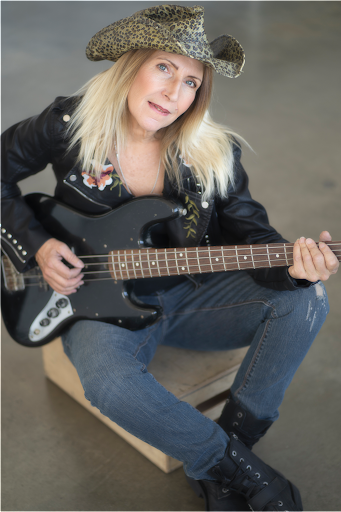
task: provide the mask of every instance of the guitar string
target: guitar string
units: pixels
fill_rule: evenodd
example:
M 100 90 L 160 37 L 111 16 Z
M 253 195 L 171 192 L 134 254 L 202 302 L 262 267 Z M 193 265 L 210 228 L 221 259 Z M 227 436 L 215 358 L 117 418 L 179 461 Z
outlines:
M 129 264 L 128 270 L 132 270 L 133 268 L 138 271 L 140 269 L 154 269 L 158 270 L 156 266 L 150 266 L 148 261 L 142 261 L 142 265 L 139 261 L 139 266 L 135 266 L 133 261 L 124 262 L 125 267 L 122 267 L 122 262 L 114 262 L 115 269 L 120 269 L 124 270 Z M 232 265 L 238 269 L 235 262 L 219 262 L 212 261 L 208 262 L 203 262 L 185 264 L 179 264 L 180 267 L 190 267 L 211 266 L 211 264 L 216 267 L 222 267 Z M 157 260 L 158 265 L 168 262 L 168 266 L 166 265 L 160 268 L 163 270 L 173 270 L 173 269 L 177 270 L 177 266 L 169 266 L 169 262 L 174 260 L 161 260 Z M 271 263 L 275 265 L 277 263 L 282 262 L 286 262 L 286 258 L 277 258 L 276 260 L 272 260 Z M 269 263 L 268 258 L 263 260 L 254 260 L 255 264 Z M 247 261 L 243 260 L 238 262 L 241 265 L 249 264 L 251 260 Z M 109 268 L 113 269 L 113 264 L 108 262 L 103 262 L 102 265 L 109 265 Z M 97 271 L 84 271 L 83 274 L 85 275 Z M 99 264 L 90 264 L 94 266 L 99 266 Z M 276 265 L 279 266 L 287 266 L 285 265 Z M 253 262 L 252 265 L 250 268 L 253 268 Z M 144 263 L 148 265 L 143 266 Z M 87 266 L 91 266 L 88 263 Z
M 158 273 L 151 276 L 150 275 L 146 276 L 141 275 L 135 277 L 134 275 L 130 276 L 128 274 L 122 278 L 118 277 L 114 280 L 120 281 L 124 281 L 136 279 L 148 278 L 161 277 Z M 96 281 L 112 281 L 114 277 L 110 276 L 111 277 L 100 278 L 98 277 L 90 279 L 84 279 L 83 282 L 86 283 L 90 283 Z M 25 279 L 25 287 L 38 286 L 42 286 L 40 282 L 31 283 L 27 282 L 26 283 L 27 279 Z M 164 274 L 163 278 L 164 277 L 171 277 L 180 275 L 176 272 Z M 251 270 L 255 268 L 250 266 L 251 267 L 245 267 L 240 270 Z M 211 273 L 211 270 L 208 269 L 207 271 L 202 270 L 201 274 Z M 199 272 L 195 272 L 195 274 L 200 274 Z M 40 276 L 40 280 L 41 278 L 43 276 Z M 10 283 L 10 280 L 7 281 Z M 221 270 L 224 271 L 224 269 Z M 233 269 L 236 270 L 238 269 Z
M 127 256 L 135 254 L 137 255 L 141 254 L 142 255 L 149 253 L 155 254 L 164 256 L 164 252 L 165 250 L 171 254 L 173 250 L 185 252 L 187 255 L 193 253 L 197 260 L 197 253 L 196 249 L 186 248 L 162 248 L 158 249 L 152 248 L 144 248 L 140 249 L 126 249 Z M 111 256 L 124 256 L 123 249 L 120 250 L 115 249 L 106 254 L 94 255 L 82 255 L 78 256 L 79 259 L 96 258 L 103 258 Z M 210 253 L 217 253 L 221 254 L 231 250 L 235 258 L 236 249 L 222 246 L 223 250 L 219 247 L 217 248 L 210 247 Z M 254 251 L 265 249 L 252 246 L 252 256 L 261 256 L 268 257 L 268 253 L 258 253 Z M 273 244 L 269 247 L 269 251 L 270 256 L 280 252 L 280 248 L 282 249 L 283 245 L 276 248 Z M 238 254 L 239 257 L 247 256 L 251 256 L 251 252 L 248 246 L 236 250 L 243 251 L 250 251 L 245 254 Z M 198 247 L 199 253 L 200 257 L 205 257 L 200 252 L 208 252 L 206 247 Z M 332 244 L 328 244 L 329 247 L 334 246 L 340 246 L 336 251 L 341 250 L 341 242 L 336 242 Z M 287 251 L 293 249 L 293 245 L 288 244 L 285 246 Z M 118 254 L 119 250 L 122 254 Z
M 210 256 L 209 254 L 205 255 L 199 253 L 199 258 L 195 252 L 195 256 L 192 256 L 188 253 L 181 256 L 175 257 L 173 253 L 169 255 L 174 257 L 169 257 L 165 258 L 164 252 L 153 253 L 149 253 L 149 257 L 156 256 L 156 260 L 160 262 L 186 260 L 186 255 L 188 260 L 192 260 L 198 261 L 202 259 L 215 260 L 219 254 L 221 261 L 223 257 L 237 261 L 237 258 L 232 256 L 224 255 L 220 252 L 218 254 L 212 255 L 213 251 L 212 251 Z M 128 250 L 125 255 L 119 254 L 114 251 L 104 257 L 108 259 L 116 258 L 115 263 L 126 263 L 125 259 L 119 262 L 117 258 L 120 258 L 124 256 L 124 258 L 129 257 L 135 258 L 127 261 L 129 263 L 140 263 L 140 257 L 137 262 L 136 256 L 140 256 L 139 254 L 135 253 L 131 253 L 130 254 Z M 249 258 L 254 257 L 265 257 L 268 262 L 268 254 L 254 254 L 245 254 L 239 255 L 238 260 L 240 260 L 245 257 L 245 256 Z M 89 266 L 101 264 L 101 262 L 93 262 L 95 263 L 85 261 L 85 265 Z M 285 259 L 285 253 L 281 254 L 278 252 L 270 254 L 271 257 L 277 254 Z M 293 255 L 293 251 L 289 252 L 287 250 L 287 255 Z M 141 262 L 148 262 L 148 259 L 146 259 Z M 103 261 L 102 264 L 108 263 L 108 261 Z M 148 253 L 142 253 L 141 256 L 145 255 Z M 278 260 L 277 256 L 274 261 Z
M 261 263 L 269 261 L 268 254 L 258 254 L 252 253 L 254 263 Z M 122 265 L 122 262 L 118 261 L 110 262 L 106 261 L 104 262 L 90 263 L 86 263 L 86 267 L 92 266 L 105 265 Z M 169 262 L 176 261 L 178 264 L 179 258 L 170 258 L 164 259 L 160 258 L 156 258 L 158 264 L 159 263 Z M 216 266 L 223 265 L 231 265 L 236 263 L 232 262 L 224 261 L 220 263 L 212 261 L 212 264 Z M 270 263 L 278 263 L 282 261 L 286 261 L 285 254 L 283 258 L 278 259 L 273 259 Z M 92 258 L 108 257 L 108 255 L 93 255 Z M 198 262 L 198 266 L 205 265 L 211 265 L 211 261 L 208 263 L 200 263 Z M 132 260 L 128 261 L 123 264 L 131 264 L 138 263 Z M 263 257 L 263 256 L 267 258 L 264 260 L 255 259 L 255 257 Z M 198 257 L 193 258 L 187 257 L 188 260 L 193 260 L 198 261 Z M 137 262 L 141 264 L 146 263 L 151 263 L 147 260 Z M 23 276 L 24 279 L 29 278 L 33 278 L 37 276 Z M 165 255 L 161 252 L 153 254 L 156 255 L 162 256 Z M 243 261 L 239 261 L 239 264 L 245 264 L 249 262 Z M 168 267 L 170 270 L 177 269 L 177 266 L 173 267 Z M 287 257 L 291 258 L 292 254 L 287 252 Z M 207 256 L 207 260 L 212 260 L 212 257 Z M 94 272 L 84 272 L 84 274 L 92 273 Z M 149 264 L 148 268 L 153 268 Z M 239 258 L 234 259 L 238 262 Z M 336 254 L 337 256 L 341 256 L 341 254 Z M 242 257 L 247 255 L 239 255 Z M 274 253 L 270 254 L 271 257 Z M 251 257 L 249 254 L 246 256 Z M 116 253 L 114 256 L 118 256 Z M 127 254 L 126 256 L 132 255 Z M 220 253 L 222 251 L 217 251 Z
M 141 249 L 133 249 L 121 250 L 121 252 L 125 251 L 125 254 L 119 254 L 117 250 L 113 250 L 106 254 L 100 255 L 86 255 L 76 256 L 80 259 L 85 259 L 89 258 L 93 259 L 119 257 L 123 256 L 126 257 L 137 255 L 140 257 L 150 254 L 157 256 L 156 260 L 159 264 L 166 261 L 180 261 L 175 256 L 179 256 L 179 254 L 174 254 L 174 258 L 167 258 L 163 259 L 159 256 L 165 256 L 165 251 L 170 253 L 177 250 L 185 253 L 185 258 L 198 261 L 198 255 L 197 248 L 193 249 L 187 248 L 167 248 L 163 249 L 147 248 Z M 248 250 L 248 254 L 239 254 L 235 255 L 236 249 L 222 246 L 222 250 L 220 246 L 216 248 L 214 247 L 210 248 L 211 256 L 208 252 L 206 247 L 199 247 L 198 250 L 201 251 L 200 257 L 212 260 L 215 256 L 212 257 L 212 253 L 217 253 L 224 257 L 228 258 L 231 256 L 225 255 L 226 251 L 232 251 L 234 260 L 240 263 L 246 263 L 238 259 L 245 256 L 253 258 L 265 256 L 266 260 L 254 260 L 258 263 L 265 261 L 269 262 L 269 257 L 281 252 L 272 244 L 269 248 L 269 250 L 273 249 L 273 252 L 265 253 L 257 253 L 254 251 L 264 249 L 262 248 L 252 247 L 252 251 L 246 246 L 238 250 Z M 340 246 L 334 253 L 337 257 L 341 255 L 336 253 L 341 250 L 341 242 L 328 243 L 328 246 Z M 112 264 L 112 262 L 105 261 L 105 262 L 85 263 L 86 266 Z M 287 250 L 283 253 L 284 257 L 284 260 L 286 260 L 285 256 L 290 257 L 293 255 L 293 251 L 288 252 Z M 285 248 L 287 249 L 293 248 L 293 244 L 285 244 Z M 149 259 L 147 260 L 140 261 L 137 263 L 148 263 Z M 272 262 L 277 262 L 283 260 L 281 259 L 272 260 Z M 136 263 L 133 259 L 126 263 Z M 194 253 L 195 257 L 191 258 L 189 254 Z M 114 261 L 114 264 L 122 262 L 119 261 Z M 224 262 L 227 264 L 231 264 L 233 262 Z M 31 276 L 24 276 L 24 278 L 29 277 L 33 277 Z M 202 254 L 203 251 L 208 254 Z M 282 249 L 283 245 L 280 246 Z
M 173 259 L 169 258 L 165 259 L 157 258 L 154 260 L 143 260 L 141 261 L 129 260 L 109 262 L 107 261 L 91 263 L 86 263 L 85 268 L 102 265 L 119 266 L 120 269 L 123 263 L 126 267 L 126 265 L 134 265 L 134 268 L 138 268 L 138 266 L 142 266 L 143 264 L 147 264 L 148 268 L 152 268 L 149 263 L 165 264 L 166 262 L 169 264 L 173 262 L 177 262 L 181 266 L 192 266 L 209 265 L 211 264 L 228 265 L 243 264 L 247 263 L 251 260 L 255 263 L 269 263 L 268 255 L 261 255 L 262 256 L 266 257 L 266 259 L 256 259 L 253 254 L 253 260 L 250 255 L 248 262 L 245 260 L 241 259 L 239 261 L 235 260 L 233 262 L 224 260 L 226 261 L 214 262 L 215 258 L 203 258 L 199 261 L 195 258 L 188 257 L 189 265 L 186 263 L 182 264 L 178 262 L 181 260 L 186 260 L 186 258 L 182 257 L 179 259 Z M 287 262 L 287 260 L 292 260 L 293 254 L 287 253 L 287 258 L 283 257 L 274 259 L 270 257 L 270 262 L 271 264 L 279 262 Z M 339 254 L 334 254 L 338 257 L 341 257 L 341 250 Z M 198 261 L 198 264 L 193 263 L 193 261 Z M 135 267 L 135 263 L 139 263 L 139 265 Z M 168 268 L 177 268 L 176 265 L 173 267 Z M 207 264 L 204 260 L 208 260 Z M 167 264 L 166 266 L 162 268 L 167 268 Z M 264 268 L 268 267 L 266 265 Z M 256 255 L 259 257 L 260 255 Z M 224 259 L 220 258 L 222 260 Z
M 155 266 L 133 267 L 123 267 L 125 268 L 115 266 L 115 270 L 118 271 L 122 270 L 122 272 L 130 272 L 134 269 L 136 272 L 154 270 L 158 272 L 159 269 Z M 222 268 L 224 270 L 224 263 L 211 262 L 213 263 L 203 263 L 199 265 L 190 264 L 189 266 L 185 265 L 187 268 L 192 266 L 197 268 L 202 267 L 212 267 L 216 269 Z M 113 272 L 112 264 L 106 263 L 108 265 L 112 265 L 106 269 L 100 270 L 96 270 L 81 272 L 85 275 L 91 275 L 100 273 Z M 173 271 L 174 269 L 174 274 L 178 275 L 177 266 L 165 266 L 160 268 L 161 272 L 163 270 L 167 271 L 166 275 L 168 276 L 168 270 Z M 243 268 L 243 269 L 250 268 L 265 268 L 263 267 L 255 267 L 248 262 L 242 261 L 239 265 L 251 265 Z M 278 263 L 287 261 L 285 259 L 273 261 L 274 266 L 287 266 Z M 236 264 L 225 262 L 225 266 L 230 265 L 234 266 L 230 269 L 226 269 L 231 271 L 235 269 L 238 270 Z M 35 275 L 31 276 L 25 276 L 24 279 L 31 279 L 40 278 L 42 275 Z M 268 262 L 268 260 L 263 260 L 259 261 L 256 261 L 255 264 L 258 263 Z
M 158 268 L 153 266 L 135 267 L 130 267 L 121 268 L 123 267 L 116 268 L 116 265 L 119 265 L 119 262 L 114 262 L 115 266 L 115 271 L 121 271 L 126 273 L 132 271 L 133 269 L 137 272 L 141 271 L 142 272 L 152 270 L 156 270 L 158 273 Z M 230 265 L 234 265 L 234 267 L 225 271 L 237 269 L 236 264 L 232 262 L 225 262 L 225 264 L 221 262 L 216 262 L 212 261 L 211 263 L 203 263 L 196 265 L 191 265 L 197 267 L 214 267 L 215 269 L 222 268 L 223 271 L 225 266 Z M 90 275 L 101 273 L 114 272 L 111 262 L 104 262 L 100 265 L 109 265 L 109 268 L 102 270 L 94 271 L 96 270 L 81 272 L 85 275 Z M 160 270 L 166 270 L 175 271 L 170 275 L 178 275 L 178 266 L 172 266 L 160 267 Z M 40 274 L 27 276 L 22 276 L 23 280 L 36 279 L 41 279 L 42 274 L 38 273 Z M 273 266 L 284 266 L 279 262 L 286 262 L 286 258 L 273 260 Z M 253 265 L 245 267 L 244 265 L 249 265 L 251 262 L 241 261 L 238 264 L 243 265 L 243 269 L 249 269 L 255 268 Z M 258 260 L 254 262 L 255 264 L 268 262 L 268 258 L 264 260 Z M 164 262 L 167 260 L 159 260 L 158 263 Z M 97 266 L 101 264 L 98 263 L 96 264 L 92 264 Z M 7 282 L 14 278 L 10 277 Z M 141 263 L 148 263 L 148 260 Z M 133 264 L 132 260 L 131 262 L 126 262 Z M 167 276 L 168 272 L 164 275 Z
M 126 249 L 126 256 L 133 255 L 155 254 L 165 256 L 164 249 L 145 248 L 143 249 Z M 117 256 L 124 256 L 123 249 L 120 250 L 114 249 L 105 254 L 93 255 L 84 255 L 76 256 L 80 259 L 95 258 L 107 258 L 112 255 Z M 197 259 L 197 254 L 196 250 L 186 250 L 182 248 L 176 248 L 177 251 L 195 255 L 194 259 Z M 200 257 L 205 257 L 206 252 L 209 258 L 209 254 L 205 247 L 198 247 Z M 211 253 L 225 254 L 226 250 L 216 249 L 211 249 Z M 252 254 L 258 256 L 268 256 L 268 253 L 255 253 L 253 248 Z M 165 248 L 167 252 L 168 250 L 170 256 L 174 256 L 174 249 Z M 245 255 L 251 256 L 250 251 L 246 254 L 239 254 L 240 258 Z M 270 256 L 271 255 L 281 252 L 282 251 L 276 250 L 274 252 L 270 252 Z M 232 257 L 236 258 L 235 253 L 235 249 L 231 250 L 233 254 Z M 178 253 L 175 254 L 178 256 Z M 341 245 L 340 248 L 341 251 Z
M 116 270 L 116 264 L 122 264 L 120 261 L 114 262 L 115 268 L 115 272 L 117 270 L 126 273 L 128 278 L 128 273 L 133 269 L 138 272 L 141 271 L 142 274 L 145 270 L 150 271 L 148 270 L 153 270 L 154 267 L 147 266 L 149 268 L 143 267 L 138 268 L 136 267 L 122 269 L 124 268 L 120 267 Z M 225 270 L 226 265 L 231 265 L 236 263 L 228 262 L 217 263 L 211 260 L 210 263 L 203 263 L 196 265 L 199 269 L 204 266 L 213 266 L 217 268 L 223 266 L 222 270 Z M 266 260 L 254 260 L 253 263 L 258 264 L 260 263 L 267 262 L 267 264 L 269 260 L 268 258 L 269 254 L 257 254 L 254 252 L 252 255 L 248 253 L 249 257 L 253 256 L 253 258 L 256 256 L 266 257 Z M 179 275 L 178 270 L 178 266 L 172 267 L 167 266 L 160 269 L 163 270 L 168 270 L 172 272 L 169 274 L 168 272 L 164 275 L 175 275 Z M 220 255 L 226 251 L 233 251 L 234 254 L 236 249 L 232 248 L 228 248 L 223 246 L 223 251 L 221 248 L 211 249 L 211 253 L 218 252 Z M 278 259 L 270 261 L 273 265 L 271 266 L 284 266 L 277 264 L 283 261 L 287 262 L 288 256 L 292 256 L 291 252 L 286 253 L 287 258 L 283 259 Z M 103 273 L 109 272 L 113 272 L 114 270 L 112 267 L 111 269 L 107 269 L 98 271 L 83 272 L 84 275 Z M 242 264 L 244 269 L 260 268 L 262 267 L 255 267 L 254 264 L 250 266 L 245 266 L 250 262 L 243 261 L 239 261 L 239 265 Z M 110 255 L 106 254 L 107 255 L 91 255 L 81 256 L 78 258 L 98 258 L 107 257 Z M 32 279 L 41 279 L 42 274 L 34 276 L 23 276 L 23 280 L 26 281 Z M 198 260 L 196 251 L 187 248 L 186 252 L 184 247 L 183 251 L 188 257 L 188 253 L 195 252 L 196 258 L 188 258 L 191 259 Z M 144 252 L 141 254 L 146 254 L 151 252 L 156 249 L 151 248 L 149 249 L 142 249 Z M 338 242 L 334 242 L 327 245 L 330 246 L 335 246 L 335 245 L 339 246 L 341 244 Z M 113 262 L 102 262 L 101 265 L 113 265 Z M 160 248 L 159 252 L 155 252 L 154 255 L 165 255 L 161 252 L 162 250 Z M 166 259 L 157 259 L 158 264 L 162 263 L 166 261 Z M 98 278 L 95 280 L 108 280 L 112 279 L 111 277 L 109 278 Z M 95 265 L 99 265 L 100 263 L 89 263 L 85 266 Z M 285 246 L 286 248 L 293 247 L 293 244 L 286 244 Z M 269 249 L 276 249 L 273 243 Z M 270 253 L 270 256 L 280 251 L 275 251 L 272 253 Z M 40 283 L 32 283 L 31 286 L 38 285 Z M 12 278 L 6 279 L 10 284 Z M 147 260 L 138 263 L 145 263 L 149 263 Z M 133 261 L 126 262 L 131 264 L 136 263 Z M 87 280 L 83 280 L 86 282 L 92 281 L 92 279 Z M 203 250 L 206 252 L 206 248 L 200 248 Z M 170 257 L 167 261 L 173 261 Z M 247 247 L 244 248 L 239 250 L 246 250 Z M 173 259 L 178 263 L 178 259 Z M 341 254 L 336 254 L 337 256 L 341 256 Z M 241 257 L 246 255 L 240 254 Z M 239 257 L 234 260 L 238 261 Z M 280 245 L 281 249 L 284 245 Z M 118 254 L 114 254 L 114 256 L 118 256 Z M 258 248 L 253 248 L 254 251 Z M 157 268 L 154 269 L 158 272 Z M 139 278 L 144 276 L 140 275 Z M 135 251 L 133 250 L 127 250 L 130 251 Z M 257 250 L 262 250 L 260 248 Z M 171 271 L 176 271 L 174 273 Z M 152 277 L 157 277 L 156 275 Z M 28 283 L 27 286 L 30 286 Z M 208 259 L 210 259 L 209 257 L 208 255 Z M 188 265 L 185 266 L 189 267 Z M 170 250 L 172 249 L 167 249 Z M 139 252 L 140 253 L 141 249 Z
M 251 258 L 256 263 L 269 262 L 268 254 L 257 254 L 253 253 L 252 255 L 248 254 L 247 257 Z M 86 263 L 84 267 L 103 265 L 122 264 L 122 262 L 118 261 L 111 262 L 105 261 L 104 262 Z M 174 261 L 179 262 L 179 258 L 156 258 L 157 263 L 171 262 Z M 142 263 L 148 263 L 151 261 L 145 260 L 137 262 L 132 259 L 128 261 L 125 260 L 124 264 Z M 271 262 L 274 263 L 281 261 L 286 261 L 285 253 L 283 258 L 277 258 L 272 260 Z M 108 258 L 110 255 L 93 255 L 92 258 L 100 258 L 104 257 Z M 207 256 L 206 258 L 201 255 L 202 259 L 206 259 L 211 260 L 213 264 L 217 264 L 213 261 L 214 257 Z M 230 265 L 235 263 L 233 262 L 223 261 L 222 264 Z M 187 260 L 193 260 L 198 261 L 197 255 L 195 258 L 187 257 Z M 244 261 L 239 261 L 239 258 L 234 258 L 234 261 L 241 263 L 247 263 Z M 156 256 L 163 256 L 165 255 L 161 252 L 153 254 Z M 294 254 L 290 252 L 287 252 L 286 256 L 290 258 Z M 267 258 L 264 260 L 255 259 L 255 257 L 263 257 L 263 256 Z M 129 253 L 124 256 L 126 257 L 133 256 L 133 253 Z M 341 254 L 337 254 L 338 251 L 335 251 L 336 256 L 341 256 Z M 114 256 L 121 256 L 116 254 L 111 255 Z M 240 255 L 240 257 L 244 257 L 247 255 Z M 272 256 L 276 253 L 271 253 L 270 256 Z M 26 277 L 35 277 L 33 276 L 23 276 Z M 218 254 L 221 254 L 220 250 Z M 182 255 L 180 259 L 183 259 Z
M 183 247 L 175 248 L 155 248 L 151 247 L 138 249 L 127 249 L 125 250 L 129 252 L 140 251 L 158 251 L 160 252 L 165 250 L 169 252 L 174 251 L 192 252 L 196 254 L 196 249 L 209 252 L 205 246 L 200 246 L 202 247 L 194 248 Z M 277 252 L 285 246 L 286 249 L 293 249 L 294 245 L 295 244 L 289 243 L 285 244 L 272 244 L 268 247 L 269 251 L 274 251 L 269 254 Z M 236 247 L 226 246 L 210 246 L 210 252 L 232 251 L 235 256 L 236 251 Z M 261 246 L 257 245 L 246 246 L 237 246 L 237 251 L 242 251 L 246 250 L 250 251 L 250 246 L 252 249 L 252 251 L 259 251 L 267 248 L 267 246 L 262 244 Z M 125 249 L 114 249 L 108 253 L 97 255 L 82 255 L 77 257 L 82 258 L 107 257 L 110 252 L 114 252 L 119 251 L 123 252 Z M 338 246 L 341 251 L 341 242 L 327 243 L 328 246 Z M 267 253 L 261 255 L 267 256 Z M 245 254 L 239 254 L 242 256 Z
M 122 268 L 122 267 L 116 268 L 119 266 L 119 262 L 115 262 L 114 264 L 117 271 L 121 270 L 125 273 L 127 268 L 129 272 L 135 269 L 135 271 L 154 270 L 158 271 L 158 268 L 155 266 L 144 266 L 134 267 L 132 266 L 133 262 L 127 262 L 128 265 L 131 264 L 131 266 Z M 197 265 L 193 264 L 187 265 L 186 263 L 185 267 L 198 267 L 212 266 L 216 268 L 224 268 L 224 263 L 220 262 L 216 262 L 212 261 L 212 263 L 198 263 Z M 85 275 L 107 272 L 113 272 L 112 263 L 107 262 L 103 262 L 102 266 L 106 265 L 110 266 L 107 269 L 94 271 L 96 270 L 93 270 L 81 272 Z M 168 266 L 160 267 L 160 270 L 165 270 L 176 271 L 176 274 L 178 274 L 177 270 L 178 266 Z M 270 263 L 275 264 L 272 266 L 287 266 L 285 265 L 277 265 L 281 262 L 286 262 L 286 259 L 282 259 L 277 259 Z M 24 276 L 23 275 L 23 279 L 31 279 L 40 278 L 42 274 L 36 274 L 38 275 Z M 233 265 L 232 271 L 234 268 L 238 269 L 235 263 L 225 261 L 225 266 Z M 264 260 L 258 260 L 254 262 L 256 264 L 268 262 L 268 259 Z M 238 263 L 241 265 L 249 265 L 251 262 L 241 261 Z M 158 263 L 162 263 L 167 260 L 159 260 Z M 253 264 L 246 268 L 254 268 Z M 141 263 L 149 264 L 145 261 Z M 101 264 L 92 264 L 98 266 Z M 184 265 L 179 265 L 183 267 Z
M 163 267 L 159 269 L 155 267 L 145 267 L 141 269 L 134 268 L 135 273 L 140 271 L 141 275 L 136 276 L 137 279 L 141 278 L 145 278 L 144 271 L 155 270 L 156 274 L 152 276 L 149 275 L 145 277 L 159 277 L 159 270 L 166 270 L 168 271 L 163 274 L 165 277 L 170 276 L 175 276 L 179 275 L 178 268 L 176 267 Z M 213 265 L 215 271 L 230 271 L 237 270 L 237 266 L 230 269 L 225 269 L 223 265 L 212 262 L 212 265 L 210 263 L 200 266 L 201 273 L 211 273 L 210 272 Z M 118 278 L 116 280 L 124 280 L 135 279 L 135 275 L 130 277 L 129 273 L 134 270 L 131 268 L 120 269 L 115 268 L 115 271 L 125 273 L 124 279 Z M 112 274 L 114 269 L 104 269 L 106 270 L 84 272 L 84 275 L 90 275 L 108 273 Z M 241 270 L 260 268 L 265 268 L 263 267 L 256 267 L 252 265 L 249 265 L 249 262 L 240 262 L 243 266 Z M 42 274 L 38 275 L 24 277 L 23 280 L 27 282 L 28 280 L 37 279 L 41 280 Z M 112 280 L 113 276 L 106 278 L 84 279 L 84 282 L 87 282 L 103 280 Z M 286 266 L 278 263 L 286 260 L 275 260 L 273 266 L 275 267 Z M 38 282 L 36 283 L 26 284 L 26 286 L 37 286 L 42 284 Z M 13 282 L 13 277 L 6 280 L 8 284 Z M 255 263 L 269 262 L 267 260 L 263 260 Z M 195 271 L 192 273 L 200 274 L 200 271 Z M 201 267 L 207 267 L 207 272 Z

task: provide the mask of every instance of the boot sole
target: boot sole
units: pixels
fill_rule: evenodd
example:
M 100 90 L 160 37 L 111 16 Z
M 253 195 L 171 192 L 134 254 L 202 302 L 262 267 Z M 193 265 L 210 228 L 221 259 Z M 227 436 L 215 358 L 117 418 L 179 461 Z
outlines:
M 303 506 L 301 496 L 299 491 L 297 487 L 289 481 L 288 481 L 290 486 L 293 502 L 297 505 L 298 509 L 298 510 L 303 511 Z
M 189 476 L 185 475 L 187 481 L 194 491 L 197 496 L 205 500 L 205 507 L 206 511 L 209 511 L 208 502 L 208 498 L 204 488 L 199 481 L 188 477 Z
M 199 498 L 203 498 L 205 501 L 205 510 L 210 511 L 217 510 L 209 508 L 209 501 L 207 492 L 204 485 L 200 481 L 194 480 L 190 478 L 185 475 L 187 481 L 194 491 Z M 234 496 L 230 493 L 231 494 L 225 496 L 230 498 L 229 503 L 225 502 L 223 505 L 227 507 L 222 510 L 229 511 L 247 511 L 248 509 L 247 505 L 245 500 L 245 507 L 241 508 L 241 504 L 238 498 L 243 499 L 238 495 Z M 237 502 L 236 500 L 237 497 Z M 221 510 L 223 509 L 218 509 Z
M 303 512 L 303 505 L 300 493 L 298 489 L 291 481 L 287 480 L 287 481 L 289 485 L 293 502 L 297 505 L 299 511 Z M 283 474 L 278 471 L 276 472 L 283 478 L 285 478 Z
M 200 498 L 204 499 L 205 503 L 205 511 L 209 511 L 208 497 L 205 489 L 203 485 L 197 480 L 192 479 L 185 475 L 187 481 L 194 491 L 196 495 Z M 297 506 L 299 511 L 303 511 L 303 506 L 300 493 L 297 487 L 289 481 L 288 481 L 290 488 L 293 501 Z

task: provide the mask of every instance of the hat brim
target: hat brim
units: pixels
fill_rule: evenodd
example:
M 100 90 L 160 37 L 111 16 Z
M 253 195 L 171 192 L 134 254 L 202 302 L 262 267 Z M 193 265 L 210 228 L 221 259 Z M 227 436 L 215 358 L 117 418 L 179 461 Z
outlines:
M 94 61 L 107 60 L 115 62 L 126 52 L 138 49 L 145 49 L 160 50 L 190 57 L 200 61 L 212 68 L 218 73 L 224 76 L 234 78 L 240 75 L 245 61 L 245 57 L 243 49 L 237 40 L 230 35 L 221 35 L 208 45 L 199 40 L 181 42 L 176 39 L 165 26 L 147 18 L 143 19 L 132 16 L 116 22 L 104 28 L 92 37 L 86 48 L 86 55 L 89 60 Z

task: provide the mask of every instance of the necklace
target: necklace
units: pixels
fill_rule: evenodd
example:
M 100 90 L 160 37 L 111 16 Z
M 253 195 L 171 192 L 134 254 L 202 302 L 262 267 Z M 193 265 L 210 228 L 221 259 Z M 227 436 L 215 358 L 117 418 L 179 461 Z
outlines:
M 120 172 L 123 179 L 125 185 L 128 191 L 132 196 L 133 194 L 128 184 L 123 172 L 120 164 L 119 157 L 117 150 L 116 139 L 114 142 L 114 147 L 117 160 Z M 160 172 L 161 164 L 161 158 L 160 158 L 158 170 L 155 182 L 151 191 L 149 194 L 153 194 L 157 184 Z

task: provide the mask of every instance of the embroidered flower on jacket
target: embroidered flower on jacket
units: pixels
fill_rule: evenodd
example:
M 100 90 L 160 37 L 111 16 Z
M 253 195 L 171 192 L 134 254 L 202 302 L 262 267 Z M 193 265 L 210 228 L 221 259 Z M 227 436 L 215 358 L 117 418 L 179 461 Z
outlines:
M 112 164 L 107 165 L 103 165 L 102 168 L 101 174 L 99 178 L 96 177 L 94 173 L 88 173 L 85 171 L 82 172 L 83 179 L 83 183 L 90 188 L 97 187 L 101 192 L 108 185 L 109 185 L 113 182 L 112 175 L 114 169 Z

